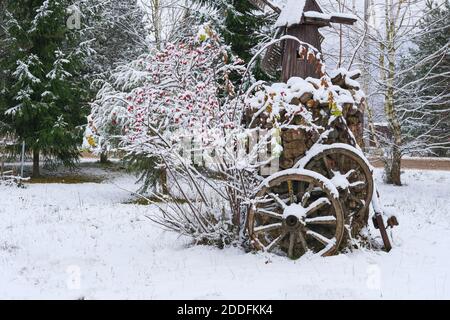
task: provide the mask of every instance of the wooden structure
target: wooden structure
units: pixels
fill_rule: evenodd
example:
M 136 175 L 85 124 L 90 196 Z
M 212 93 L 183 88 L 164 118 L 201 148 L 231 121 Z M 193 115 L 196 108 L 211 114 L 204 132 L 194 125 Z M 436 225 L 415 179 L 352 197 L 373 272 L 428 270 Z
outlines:
M 391 249 L 381 213 L 377 211 L 378 205 L 371 167 L 357 146 L 362 137 L 361 125 L 364 111 L 359 97 L 363 96 L 356 81 L 361 73 L 338 70 L 328 77 L 321 79 L 324 75 L 316 60 L 320 57 L 322 37 L 318 30 L 333 23 L 352 24 L 356 22 L 355 16 L 344 14 L 325 14 L 315 0 L 289 0 L 283 10 L 279 10 L 267 0 L 251 0 L 262 9 L 266 4 L 279 15 L 276 25 L 278 38 L 286 35 L 297 38 L 305 50 L 300 50 L 300 43 L 292 39 L 285 39 L 269 46 L 263 60 L 262 67 L 267 73 L 274 75 L 281 70 L 283 84 L 276 84 L 260 100 L 263 106 L 268 105 L 266 112 L 258 112 L 259 108 L 247 110 L 247 126 L 268 129 L 272 128 L 272 103 L 276 104 L 277 87 L 284 86 L 283 93 L 292 99 L 286 103 L 291 107 L 295 105 L 308 110 L 320 130 L 305 130 L 305 119 L 300 115 L 291 116 L 285 108 L 276 117 L 289 120 L 289 125 L 282 130 L 281 135 L 283 150 L 279 160 L 281 170 L 265 179 L 256 193 L 247 217 L 247 229 L 252 244 L 257 250 L 276 251 L 294 259 L 310 252 L 325 256 L 334 254 L 344 247 L 351 245 L 350 239 L 360 237 L 360 232 L 368 224 L 370 206 L 375 210 L 376 227 L 380 228 L 386 251 Z M 328 100 L 318 99 L 314 90 L 325 91 L 337 87 L 353 96 L 351 101 L 340 102 L 342 110 L 333 110 L 336 106 L 335 97 L 342 93 L 330 92 Z M 300 86 L 299 93 L 297 97 L 294 90 Z
M 341 14 L 325 14 L 319 5 L 316 0 L 289 0 L 284 10 L 275 10 L 279 15 L 278 19 L 275 25 L 278 29 L 277 36 L 289 35 L 295 37 L 301 41 L 309 44 L 320 52 L 323 37 L 319 31 L 320 28 L 331 26 L 331 23 L 338 23 L 350 25 L 355 23 L 357 19 L 351 15 Z M 293 76 L 305 78 L 309 77 L 320 78 L 322 75 L 315 65 L 307 61 L 307 59 L 301 59 L 299 55 L 299 49 L 300 45 L 297 41 L 291 40 L 286 40 L 281 43 L 273 44 L 268 50 L 266 54 L 262 65 L 264 70 L 270 74 L 275 74 L 279 67 L 282 66 L 282 81 L 285 82 Z M 263 0 L 258 0 L 258 2 L 269 3 L 269 1 Z M 271 5 L 272 9 L 275 6 Z

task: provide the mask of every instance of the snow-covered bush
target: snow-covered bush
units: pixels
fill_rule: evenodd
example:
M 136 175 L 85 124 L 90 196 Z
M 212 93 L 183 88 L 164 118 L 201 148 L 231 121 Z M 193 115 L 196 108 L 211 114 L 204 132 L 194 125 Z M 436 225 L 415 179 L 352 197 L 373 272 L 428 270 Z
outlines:
M 260 82 L 253 84 L 244 95 L 242 90 L 236 90 L 231 79 L 236 80 L 247 71 L 241 60 L 231 55 L 227 47 L 222 45 L 220 36 L 207 24 L 200 27 L 197 33 L 181 41 L 166 44 L 164 49 L 152 51 L 129 64 L 118 68 L 112 82 L 105 84 L 99 93 L 93 106 L 90 125 L 90 144 L 101 148 L 106 145 L 113 146 L 125 152 L 129 164 L 139 167 L 144 187 L 140 191 L 148 191 L 149 199 L 160 208 L 161 215 L 148 217 L 168 229 L 193 237 L 197 243 L 212 243 L 220 245 L 231 243 L 244 225 L 246 212 L 252 201 L 254 191 L 264 176 L 281 169 L 276 165 L 264 171 L 283 155 L 282 135 L 291 130 L 307 132 L 309 141 L 327 140 L 328 128 L 337 118 L 345 122 L 342 116 L 349 107 L 356 108 L 362 98 L 358 88 L 346 89 L 333 83 L 332 78 L 339 78 L 338 74 L 315 79 L 292 78 L 288 82 L 270 85 Z M 162 175 L 161 189 L 148 189 Z M 345 80 L 347 73 L 340 72 L 341 78 Z
M 23 188 L 25 187 L 23 183 L 25 181 L 29 180 L 29 178 L 25 179 L 21 177 L 16 175 L 11 171 L 7 171 L 2 175 L 0 175 L 0 186 L 4 185 L 10 187 L 14 186 L 16 187 Z
M 3 127 L 1 122 L 0 125 L 0 186 L 4 185 L 9 186 L 16 186 L 23 187 L 22 180 L 27 180 L 17 175 L 17 171 L 12 169 L 13 168 L 6 167 L 5 162 L 9 160 L 9 156 L 11 155 L 11 150 L 17 143 L 16 139 L 5 131 L 3 133 L 1 129 L 7 129 Z
M 163 172 L 169 187 L 166 192 L 149 191 L 152 200 L 161 210 L 162 215 L 149 217 L 166 228 L 192 237 L 199 243 L 213 243 L 221 245 L 232 242 L 243 220 L 244 203 L 249 196 L 248 186 L 257 174 L 252 173 L 258 166 L 250 164 L 258 157 L 257 151 L 243 153 L 245 138 L 252 133 L 240 124 L 244 106 L 243 97 L 237 96 L 235 88 L 231 79 L 235 79 L 246 70 L 241 60 L 229 54 L 228 48 L 222 44 L 219 36 L 207 23 L 194 35 L 176 43 L 168 43 L 163 50 L 154 50 L 128 65 L 120 67 L 115 75 L 113 83 L 104 85 L 93 105 L 92 118 L 96 133 L 110 145 L 114 145 L 127 153 L 126 159 L 132 164 L 145 165 L 142 171 L 145 186 L 155 181 L 151 179 L 155 171 Z

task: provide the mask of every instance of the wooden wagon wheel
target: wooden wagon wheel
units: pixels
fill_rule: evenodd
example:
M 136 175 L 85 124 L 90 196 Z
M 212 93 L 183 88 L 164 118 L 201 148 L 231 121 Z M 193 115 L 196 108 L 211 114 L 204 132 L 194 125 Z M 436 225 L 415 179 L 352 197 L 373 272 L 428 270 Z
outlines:
M 344 232 L 344 217 L 337 190 L 329 180 L 316 173 L 307 170 L 289 169 L 278 173 L 266 179 L 256 196 L 253 204 L 249 211 L 247 222 L 248 231 L 253 245 L 256 249 L 270 252 L 275 251 L 282 253 L 293 259 L 298 258 L 309 251 L 324 256 L 335 254 L 340 245 Z
M 373 196 L 374 184 L 372 171 L 367 161 L 360 151 L 348 145 L 336 143 L 331 145 L 321 146 L 315 150 L 311 149 L 306 157 L 300 160 L 295 167 L 308 169 L 321 174 L 331 180 L 340 193 L 340 199 L 343 205 L 346 222 L 351 228 L 351 235 L 354 237 L 358 235 L 363 227 L 368 224 L 369 214 L 369 207 Z

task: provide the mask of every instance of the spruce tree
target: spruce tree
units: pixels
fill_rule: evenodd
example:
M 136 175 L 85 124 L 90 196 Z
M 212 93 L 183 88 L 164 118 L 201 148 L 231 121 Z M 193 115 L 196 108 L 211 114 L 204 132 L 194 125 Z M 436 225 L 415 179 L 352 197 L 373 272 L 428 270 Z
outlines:
M 83 37 L 89 44 L 89 49 L 93 52 L 87 58 L 85 62 L 86 68 L 83 73 L 94 85 L 90 86 L 92 97 L 95 97 L 98 92 L 105 81 L 109 80 L 116 68 L 135 59 L 149 49 L 149 42 L 146 38 L 146 26 L 144 20 L 145 14 L 142 7 L 137 0 L 106 1 L 102 0 L 76 0 L 75 4 L 83 15 L 83 27 L 81 32 Z M 100 163 L 108 163 L 108 153 L 105 148 L 100 154 Z
M 108 79 L 114 69 L 119 65 L 127 63 L 131 61 L 148 50 L 149 46 L 145 38 L 146 32 L 144 20 L 144 13 L 142 8 L 139 4 L 139 0 L 103 1 L 105 0 L 76 0 L 76 4 L 83 16 L 83 25 L 82 34 L 84 39 L 90 42 L 89 46 L 92 50 L 93 54 L 88 57 L 87 64 L 88 68 L 85 72 L 88 77 L 93 80 L 102 79 Z
M 264 41 L 264 36 L 270 36 L 269 26 L 275 21 L 272 17 L 258 9 L 250 0 L 192 0 L 200 5 L 213 9 L 214 15 L 208 15 L 201 17 L 205 20 L 212 20 L 216 23 L 216 27 L 221 33 L 226 43 L 231 46 L 232 52 L 247 63 L 251 60 L 254 55 L 256 47 Z M 267 78 L 258 67 L 257 62 L 254 69 L 254 75 L 258 78 Z
M 81 76 L 84 55 L 78 31 L 68 29 L 66 22 L 68 17 L 67 9 L 71 3 L 67 0 L 6 0 L 6 6 L 4 26 L 5 34 L 0 45 L 7 54 L 0 56 L 0 64 L 3 71 L 3 86 L 0 101 L 0 122 L 8 123 L 9 129 L 20 141 L 25 141 L 28 151 L 33 154 L 33 176 L 39 176 L 39 156 L 44 156 L 46 160 L 56 160 L 70 166 L 75 164 L 79 156 L 79 147 L 82 131 L 80 126 L 84 124 L 87 111 L 85 107 L 88 92 L 83 88 L 88 87 Z

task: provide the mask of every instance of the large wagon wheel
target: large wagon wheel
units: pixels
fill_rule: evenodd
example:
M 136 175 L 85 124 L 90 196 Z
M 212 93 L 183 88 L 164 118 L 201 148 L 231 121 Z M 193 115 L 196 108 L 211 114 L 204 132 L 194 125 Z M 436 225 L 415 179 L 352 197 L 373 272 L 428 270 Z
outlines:
M 339 247 L 344 233 L 344 217 L 337 190 L 328 179 L 308 170 L 290 169 L 278 173 L 266 179 L 256 196 L 253 204 L 249 211 L 247 223 L 248 230 L 253 246 L 257 249 L 270 252 L 275 251 L 284 254 L 293 259 L 298 258 L 309 251 L 324 256 L 333 255 Z
M 374 187 L 373 174 L 369 164 L 362 153 L 357 149 L 345 144 L 338 144 L 322 145 L 316 148 L 312 148 L 305 157 L 298 162 L 295 167 L 308 169 L 321 174 L 331 180 L 340 193 L 340 199 L 344 208 L 346 223 L 350 225 L 351 231 L 351 235 L 354 237 L 358 235 L 363 227 L 368 224 L 369 214 L 369 208 L 373 195 Z

